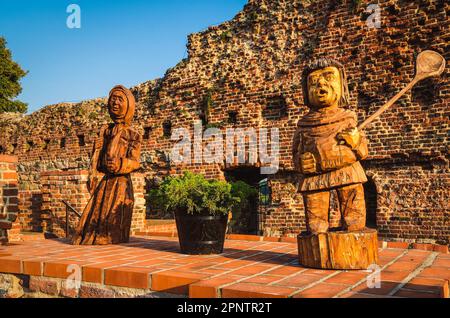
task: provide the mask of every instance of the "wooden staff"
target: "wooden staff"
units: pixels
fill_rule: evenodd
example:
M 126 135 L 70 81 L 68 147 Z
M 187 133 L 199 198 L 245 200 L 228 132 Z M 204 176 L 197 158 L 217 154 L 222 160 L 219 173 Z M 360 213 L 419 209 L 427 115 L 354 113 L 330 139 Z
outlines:
M 381 115 L 384 112 L 388 109 L 400 98 L 416 84 L 420 81 L 426 78 L 441 75 L 445 69 L 446 62 L 443 56 L 436 52 L 431 50 L 427 50 L 420 53 L 417 58 L 416 63 L 416 75 L 412 81 L 397 94 L 373 114 L 369 117 L 362 123 L 358 126 L 358 130 L 362 130 L 365 128 Z

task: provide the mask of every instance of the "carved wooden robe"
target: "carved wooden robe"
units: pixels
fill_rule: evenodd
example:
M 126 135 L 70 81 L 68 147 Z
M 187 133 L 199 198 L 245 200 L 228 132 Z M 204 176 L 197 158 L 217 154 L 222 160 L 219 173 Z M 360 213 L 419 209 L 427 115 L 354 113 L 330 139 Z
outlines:
M 324 233 L 328 231 L 328 216 L 330 200 L 330 190 L 336 189 L 344 222 L 344 230 L 359 230 L 365 227 L 365 217 L 366 211 L 365 207 L 363 183 L 368 181 L 359 161 L 368 156 L 367 140 L 362 132 L 360 142 L 354 150 L 347 145 L 338 144 L 337 134 L 347 129 L 356 127 L 357 123 L 356 114 L 351 111 L 338 108 L 333 111 L 324 113 L 318 112 L 310 112 L 299 121 L 293 140 L 293 158 L 296 169 L 301 172 L 298 190 L 303 195 L 307 222 L 307 230 L 313 233 Z M 315 173 L 305 173 L 301 171 L 300 156 L 306 153 L 310 153 L 314 159 L 316 169 Z
M 299 156 L 303 153 L 312 153 L 315 159 L 317 166 L 317 172 L 312 174 L 302 174 L 301 177 L 298 190 L 301 192 L 322 190 L 357 183 L 363 183 L 368 181 L 359 160 L 365 159 L 368 155 L 367 140 L 362 132 L 361 135 L 361 141 L 357 148 L 352 150 L 346 145 L 340 145 L 336 137 L 338 133 L 346 129 L 356 127 L 357 123 L 357 119 L 356 114 L 352 111 L 338 108 L 332 113 L 328 113 L 310 112 L 299 121 L 297 127 L 293 142 L 293 156 L 296 169 L 300 170 Z
M 115 123 L 104 127 L 101 131 L 99 140 L 95 144 L 91 164 L 90 181 L 88 185 L 92 196 L 84 210 L 72 244 L 95 245 L 114 244 L 128 242 L 129 238 L 134 201 L 133 187 L 130 174 L 140 167 L 140 159 L 141 137 L 138 132 L 128 127 L 134 114 L 134 98 L 127 89 L 120 86 L 113 89 L 121 89 L 128 99 L 128 107 L 125 117 L 120 120 L 115 120 Z M 118 162 L 118 168 L 112 171 L 108 168 L 107 162 L 108 158 L 112 158 Z

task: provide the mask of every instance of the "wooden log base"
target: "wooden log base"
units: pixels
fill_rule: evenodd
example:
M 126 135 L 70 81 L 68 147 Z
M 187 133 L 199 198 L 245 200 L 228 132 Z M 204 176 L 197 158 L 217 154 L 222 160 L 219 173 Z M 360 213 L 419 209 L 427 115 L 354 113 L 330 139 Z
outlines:
M 340 231 L 317 234 L 301 233 L 298 237 L 298 246 L 299 262 L 302 266 L 323 269 L 340 269 L 344 270 L 353 269 L 367 269 L 372 265 L 378 263 L 378 247 L 377 230 L 367 228 L 361 231 L 353 232 Z

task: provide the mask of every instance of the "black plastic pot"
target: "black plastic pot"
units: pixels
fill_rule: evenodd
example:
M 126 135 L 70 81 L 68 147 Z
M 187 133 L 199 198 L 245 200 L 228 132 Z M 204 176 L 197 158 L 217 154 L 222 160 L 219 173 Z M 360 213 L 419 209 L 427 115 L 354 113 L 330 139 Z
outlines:
M 219 254 L 223 252 L 228 215 L 210 215 L 206 213 L 200 214 L 187 214 L 187 211 L 180 210 L 175 212 L 175 216 L 181 253 L 186 254 L 196 255 Z

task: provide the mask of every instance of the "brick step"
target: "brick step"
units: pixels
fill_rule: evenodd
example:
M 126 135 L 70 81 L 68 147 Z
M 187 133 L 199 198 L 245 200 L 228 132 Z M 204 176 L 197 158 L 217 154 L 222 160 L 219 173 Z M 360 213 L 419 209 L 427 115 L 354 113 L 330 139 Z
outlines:
M 99 246 L 94 249 L 89 246 L 73 246 L 61 240 L 50 240 L 22 243 L 0 248 L 0 273 L 30 275 L 30 289 L 41 292 L 70 297 L 97 297 L 102 294 L 113 297 L 115 287 L 130 288 L 141 293 L 149 294 L 156 292 L 193 297 L 251 298 L 272 297 L 296 298 L 327 297 L 378 298 L 405 297 L 409 298 L 420 297 L 441 298 L 449 296 L 448 284 L 450 277 L 450 255 L 431 251 L 391 248 L 380 248 L 380 288 L 372 288 L 368 286 L 370 271 L 315 270 L 298 265 L 296 244 L 276 242 L 227 240 L 223 254 L 200 256 L 179 254 L 178 241 L 173 238 L 132 238 L 130 243 L 111 246 Z M 69 268 L 78 265 L 82 275 L 81 290 L 65 291 L 63 283 L 72 272 Z
M 46 239 L 45 236 L 44 232 L 32 232 L 22 231 L 20 232 L 21 236 L 21 240 L 24 241 L 33 241 L 44 240 Z
M 378 244 L 380 248 L 393 248 L 410 249 L 414 249 L 438 252 L 444 254 L 448 254 L 449 252 L 448 246 L 444 245 L 434 244 L 415 243 L 388 241 L 379 240 Z M 271 237 L 254 235 L 246 234 L 227 234 L 226 237 L 227 240 L 259 241 L 272 242 L 278 242 L 297 243 L 297 238 L 288 236 L 276 237 Z M 176 225 L 173 230 L 147 230 L 136 232 L 135 235 L 140 236 L 144 236 L 149 237 L 153 236 L 160 237 L 178 237 L 177 232 Z
M 146 220 L 144 229 L 140 232 L 145 232 L 149 233 L 152 232 L 167 233 L 176 232 L 176 225 L 175 220 Z

